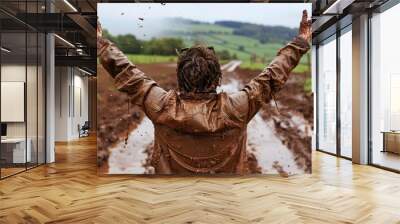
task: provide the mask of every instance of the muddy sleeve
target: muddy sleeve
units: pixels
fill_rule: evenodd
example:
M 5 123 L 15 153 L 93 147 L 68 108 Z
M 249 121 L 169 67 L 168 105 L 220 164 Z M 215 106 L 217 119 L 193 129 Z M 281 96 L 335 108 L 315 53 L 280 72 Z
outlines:
M 158 95 L 166 93 L 163 89 L 157 86 L 156 82 L 151 79 L 147 76 L 132 63 L 128 59 L 123 53 L 123 52 L 116 47 L 113 43 L 108 40 L 101 38 L 99 38 L 97 42 L 97 48 L 98 50 L 97 55 L 101 64 L 115 80 L 115 85 L 118 90 L 126 93 L 132 97 L 132 102 L 140 106 L 144 106 L 146 99 L 149 94 L 154 94 Z
M 302 38 L 298 37 L 295 37 L 294 40 L 278 51 L 278 53 L 274 60 L 256 77 L 247 84 L 243 90 L 247 93 L 249 110 L 248 111 L 248 121 L 257 113 L 260 108 L 262 103 L 268 103 L 274 95 L 277 92 L 282 88 L 289 77 L 290 72 L 297 66 L 302 56 L 309 50 L 310 46 L 308 42 Z

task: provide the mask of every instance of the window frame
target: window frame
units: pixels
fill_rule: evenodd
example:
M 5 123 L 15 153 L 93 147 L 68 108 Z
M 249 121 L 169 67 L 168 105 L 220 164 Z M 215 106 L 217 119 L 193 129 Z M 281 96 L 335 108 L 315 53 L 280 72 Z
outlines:
M 47 105 L 47 55 L 47 33 L 37 29 L 21 21 L 17 18 L 12 18 L 22 23 L 23 23 L 23 29 L 14 31 L 2 30 L 0 28 L 0 46 L 2 39 L 2 35 L 8 33 L 20 33 L 25 35 L 25 43 L 24 50 L 25 54 L 23 59 L 25 62 L 25 84 L 24 91 L 25 89 L 24 98 L 24 128 L 25 132 L 24 136 L 25 142 L 25 164 L 24 169 L 5 176 L 2 172 L 2 168 L 0 165 L 0 180 L 2 180 L 27 171 L 45 164 L 47 164 L 47 109 L 46 111 Z M 33 63 L 36 67 L 36 89 L 35 93 L 36 101 L 36 121 L 34 122 L 36 126 L 36 136 L 32 137 L 37 139 L 36 152 L 36 162 L 28 165 L 27 159 L 28 135 L 28 118 L 27 101 L 28 65 L 28 34 L 32 34 L 36 36 L 36 61 Z M 39 71 L 38 66 L 42 65 L 42 83 L 44 89 L 42 93 L 43 98 L 42 101 L 43 105 L 41 105 L 44 113 L 45 114 L 39 115 L 39 80 L 38 82 Z M 38 142 L 39 136 L 39 120 L 43 121 L 43 143 L 41 151 L 43 152 L 42 158 L 44 162 L 39 162 L 39 146 Z M 2 80 L 1 71 L 3 59 L 0 52 L 0 83 Z M 39 52 L 44 53 L 41 56 L 44 63 L 42 64 L 39 63 Z M 0 4 L 0 11 L 9 15 L 13 15 L 3 9 Z M 25 3 L 25 17 L 27 14 L 27 1 L 20 1 Z M 36 7 L 37 13 L 39 9 L 38 7 L 39 1 L 32 1 L 37 4 Z M 39 41 L 41 41 L 42 47 L 44 49 L 39 49 Z M 1 157 L 1 143 L 0 145 L 0 159 Z M 46 9 L 46 13 L 48 9 L 47 6 Z M 2 109 L 0 104 L 0 111 Z M 1 114 L 0 117 L 0 124 L 1 120 Z M 40 35 L 43 38 L 39 38 Z
M 373 117 L 372 108 L 373 104 L 372 99 L 373 90 L 372 85 L 372 69 L 373 71 L 372 65 L 373 61 L 372 60 L 372 49 L 373 45 L 372 40 L 373 42 L 372 33 L 372 20 L 375 14 L 379 14 L 383 13 L 388 10 L 397 5 L 400 4 L 399 0 L 388 0 L 383 4 L 378 7 L 368 11 L 368 24 L 367 37 L 368 41 L 367 46 L 368 44 L 368 66 L 367 71 L 368 87 L 368 103 L 367 107 L 368 107 L 367 115 L 368 123 L 367 127 L 368 137 L 368 148 L 367 157 L 368 165 L 379 168 L 385 170 L 397 173 L 400 173 L 400 170 L 378 164 L 373 162 L 373 144 L 372 115 Z
M 344 17 L 336 23 L 331 26 L 332 27 L 327 28 L 325 33 L 321 33 L 322 38 L 317 39 L 316 43 L 313 44 L 316 45 L 316 55 L 315 53 L 316 61 L 315 65 L 316 73 L 316 102 L 315 106 L 316 112 L 316 151 L 322 152 L 327 154 L 346 159 L 351 161 L 353 158 L 342 155 L 341 144 L 341 129 L 340 106 L 341 101 L 340 92 L 341 71 L 340 60 L 340 37 L 348 32 L 352 32 L 352 17 L 349 15 Z M 332 41 L 336 41 L 336 80 L 336 149 L 335 153 L 330 152 L 320 148 L 319 137 L 319 133 L 320 129 L 319 124 L 319 113 L 320 109 L 319 106 L 320 94 L 318 90 L 319 88 L 319 59 L 320 57 L 319 52 L 319 48 L 322 43 L 326 43 Z M 335 36 L 335 38 L 331 37 Z

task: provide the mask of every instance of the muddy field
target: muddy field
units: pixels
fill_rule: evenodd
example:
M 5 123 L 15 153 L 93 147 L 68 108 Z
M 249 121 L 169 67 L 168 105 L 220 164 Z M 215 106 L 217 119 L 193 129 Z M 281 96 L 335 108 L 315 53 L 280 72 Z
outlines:
M 292 74 L 284 88 L 275 97 L 275 101 L 265 104 L 261 110 L 248 125 L 248 152 L 249 156 L 248 163 L 249 173 L 278 173 L 284 176 L 299 173 L 311 173 L 311 139 L 313 119 L 313 96 L 304 91 L 304 82 L 311 74 Z M 117 91 L 113 85 L 113 81 L 101 66 L 98 66 L 98 156 L 99 172 L 113 174 L 120 173 L 141 174 L 154 172 L 153 168 L 149 166 L 148 156 L 151 152 L 154 131 L 150 120 L 146 118 L 140 108 L 132 106 L 126 95 Z M 238 64 L 232 63 L 226 66 L 222 66 L 224 71 L 223 81 L 220 91 L 231 92 L 239 90 L 261 71 L 242 70 Z M 177 88 L 175 64 L 147 64 L 137 66 L 149 76 L 158 82 L 160 86 L 166 89 Z

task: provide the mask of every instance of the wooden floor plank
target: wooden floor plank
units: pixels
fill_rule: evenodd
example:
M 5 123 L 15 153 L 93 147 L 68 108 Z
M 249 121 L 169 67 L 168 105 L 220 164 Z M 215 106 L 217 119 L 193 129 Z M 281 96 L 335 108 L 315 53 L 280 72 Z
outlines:
M 276 176 L 244 177 L 167 177 L 157 178 L 122 176 L 101 177 L 97 175 L 96 161 L 96 138 L 90 137 L 67 144 L 57 144 L 56 153 L 56 163 L 40 167 L 0 181 L 0 223 L 210 223 L 400 223 L 400 175 L 368 166 L 355 165 L 348 161 L 318 152 L 313 152 L 313 175 L 301 175 L 284 178 Z

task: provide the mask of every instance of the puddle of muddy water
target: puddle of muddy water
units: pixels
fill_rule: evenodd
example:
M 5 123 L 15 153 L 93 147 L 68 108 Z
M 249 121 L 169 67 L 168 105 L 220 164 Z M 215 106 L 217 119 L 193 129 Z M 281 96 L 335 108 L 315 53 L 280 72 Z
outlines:
M 151 121 L 145 116 L 142 121 L 138 127 L 133 131 L 129 135 L 126 147 L 124 142 L 118 143 L 115 147 L 111 149 L 111 153 L 108 161 L 109 165 L 109 174 L 145 174 L 145 169 L 143 166 L 147 157 L 147 155 L 144 151 L 148 145 L 152 144 L 154 137 L 154 127 Z
M 294 174 L 303 173 L 303 171 L 297 167 L 293 153 L 283 144 L 281 140 L 276 134 L 272 121 L 265 121 L 258 112 L 253 119 L 249 123 L 247 128 L 248 136 L 247 142 L 248 146 L 247 149 L 251 148 L 253 153 L 258 161 L 258 165 L 262 168 L 262 173 L 273 173 L 275 174 L 285 172 L 288 174 Z M 235 79 L 231 79 L 227 84 L 221 85 L 219 91 L 230 93 L 237 91 L 241 88 L 240 82 Z M 282 170 L 277 170 L 276 165 L 278 162 Z
M 276 134 L 272 121 L 266 121 L 258 113 L 248 125 L 248 147 L 255 156 L 259 165 L 262 169 L 262 173 L 281 173 L 294 174 L 303 173 L 303 171 L 297 167 L 293 154 L 282 142 L 280 138 Z M 154 135 L 154 126 L 148 118 L 144 118 L 138 127 L 130 133 L 126 148 L 124 142 L 119 143 L 111 150 L 111 154 L 109 160 L 109 174 L 142 174 L 146 172 L 144 166 L 147 156 L 145 151 L 148 146 L 153 143 Z M 221 86 L 218 90 L 219 92 L 223 91 L 229 93 L 239 90 L 241 83 L 237 80 L 233 79 Z M 303 122 L 299 118 L 293 123 L 297 125 Z M 279 169 L 276 168 L 279 163 Z

